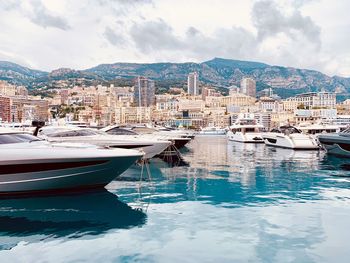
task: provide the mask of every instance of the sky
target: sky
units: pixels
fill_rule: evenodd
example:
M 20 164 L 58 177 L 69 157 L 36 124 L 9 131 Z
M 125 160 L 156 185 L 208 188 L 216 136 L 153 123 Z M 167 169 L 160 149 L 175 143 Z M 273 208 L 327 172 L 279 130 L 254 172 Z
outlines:
M 0 60 L 10 61 L 32 68 L 48 71 L 63 67 L 78 69 L 85 69 L 104 63 L 127 62 L 149 63 L 156 62 L 202 62 L 216 57 L 263 62 L 268 64 L 318 70 L 331 76 L 336 75 L 350 77 L 350 2 L 346 0 L 191 0 L 30 0 L 0 0 Z

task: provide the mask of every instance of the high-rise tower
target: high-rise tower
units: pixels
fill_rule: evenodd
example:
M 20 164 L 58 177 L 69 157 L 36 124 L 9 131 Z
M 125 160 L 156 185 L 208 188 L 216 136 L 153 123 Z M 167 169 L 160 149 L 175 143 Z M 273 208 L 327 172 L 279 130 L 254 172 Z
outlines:
M 140 76 L 135 79 L 134 92 L 134 101 L 137 107 L 148 107 L 154 104 L 155 100 L 155 84 L 153 80 L 148 79 Z
M 240 83 L 241 93 L 242 93 L 255 98 L 256 96 L 256 83 L 254 79 L 250 78 L 243 78 Z
M 199 77 L 197 72 L 191 72 L 193 73 L 189 73 L 187 83 L 187 89 L 188 89 L 187 93 L 191 95 L 199 95 Z

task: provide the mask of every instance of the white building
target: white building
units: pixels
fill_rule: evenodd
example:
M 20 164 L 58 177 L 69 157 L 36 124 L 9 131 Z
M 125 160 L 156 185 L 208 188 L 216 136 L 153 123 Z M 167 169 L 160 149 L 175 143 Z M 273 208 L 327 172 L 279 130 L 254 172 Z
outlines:
M 267 131 L 271 129 L 271 113 L 267 112 L 261 112 L 259 113 L 255 113 L 254 116 L 255 120 L 256 118 L 257 123 L 263 125 L 265 130 Z
M 16 94 L 16 86 L 8 83 L 9 82 L 3 81 L 0 80 L 0 94 L 6 96 L 15 96 Z
M 178 107 L 178 100 L 177 98 L 166 95 L 156 95 L 156 110 L 161 111 L 166 111 L 164 110 L 171 111 L 177 111 Z
M 119 108 L 115 108 L 115 123 L 121 124 L 134 123 L 146 123 L 151 121 L 151 108 L 149 107 L 123 107 Z
M 183 99 L 179 99 L 178 106 L 178 110 L 181 111 L 187 110 L 192 111 L 203 111 L 205 107 L 205 102 L 201 100 L 197 100 Z
M 310 110 L 302 109 L 298 109 L 294 111 L 295 118 L 300 122 L 304 121 L 308 121 L 309 119 L 318 120 L 333 120 L 337 118 L 337 110 L 335 109 L 314 109 Z
M 327 92 L 323 92 L 315 93 L 317 92 L 313 92 L 309 93 L 305 93 L 294 96 L 296 97 L 288 98 L 287 101 L 292 101 L 296 103 L 301 107 L 303 107 L 307 109 L 320 108 L 325 108 L 332 109 L 336 108 L 336 95 L 335 93 Z
M 259 110 L 263 112 L 275 112 L 279 110 L 279 102 L 276 100 L 272 98 L 268 97 L 261 97 L 258 103 L 259 106 Z
M 229 92 L 229 96 L 233 95 L 234 94 L 240 93 L 240 88 L 234 85 L 233 85 L 229 87 L 228 86 Z

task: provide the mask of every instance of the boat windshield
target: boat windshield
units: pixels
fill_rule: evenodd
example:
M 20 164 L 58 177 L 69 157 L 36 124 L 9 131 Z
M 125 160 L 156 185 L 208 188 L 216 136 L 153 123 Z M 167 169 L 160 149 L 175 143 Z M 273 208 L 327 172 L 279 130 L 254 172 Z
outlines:
M 10 133 L 6 134 L 0 134 L 0 144 L 6 144 L 19 143 L 36 141 L 40 141 L 42 140 L 33 135 L 25 133 Z
M 271 132 L 287 134 L 302 133 L 301 130 L 298 129 L 292 126 L 280 126 L 282 127 L 272 129 Z
M 145 127 L 134 127 L 131 129 L 137 133 L 142 134 L 151 134 L 155 132 L 156 132 L 156 130 L 151 128 Z
M 136 132 L 129 130 L 117 127 L 113 128 L 105 132 L 111 135 L 139 135 Z
M 174 131 L 177 130 L 171 127 L 158 127 L 156 128 L 160 131 Z
M 59 132 L 48 134 L 47 135 L 47 136 L 52 137 L 69 137 L 86 136 L 91 136 L 100 135 L 104 135 L 105 133 L 98 131 L 87 129 L 82 129 L 80 130 L 70 130 Z

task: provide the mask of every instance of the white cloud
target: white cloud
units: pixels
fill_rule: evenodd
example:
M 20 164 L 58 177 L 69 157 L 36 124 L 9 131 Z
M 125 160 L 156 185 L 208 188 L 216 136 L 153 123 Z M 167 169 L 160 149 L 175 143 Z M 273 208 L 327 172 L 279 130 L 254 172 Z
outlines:
M 275 1 L 267 0 L 262 0 L 255 3 L 252 10 L 252 19 L 257 30 L 258 34 L 258 39 L 263 40 L 268 37 L 274 36 L 280 33 L 283 33 L 290 37 L 294 39 L 298 37 L 298 34 L 300 34 L 316 45 L 320 45 L 320 28 L 312 20 L 309 16 L 303 16 L 299 10 L 300 2 L 293 7 L 291 14 L 283 14 L 283 6 L 279 6 Z
M 34 23 L 45 28 L 50 27 L 52 27 L 57 28 L 62 30 L 66 30 L 70 29 L 70 27 L 67 21 L 63 18 L 58 15 L 56 15 L 52 12 L 50 12 L 40 0 L 32 0 L 32 4 L 30 5 L 30 9 L 28 14 L 27 15 L 30 20 Z
M 87 68 L 102 63 L 124 62 L 193 61 L 198 62 L 216 57 L 260 61 L 271 64 L 316 69 L 329 74 L 340 74 L 350 76 L 349 60 L 350 52 L 348 45 L 350 38 L 348 32 L 349 24 L 347 11 L 350 5 L 346 0 L 340 0 L 335 3 L 329 0 L 222 0 L 214 2 L 209 0 L 179 0 L 175 2 L 170 0 L 140 0 L 136 1 L 118 0 L 93 0 L 85 1 L 51 0 L 44 1 L 34 0 L 24 2 L 16 0 L 8 0 L 0 3 L 0 60 L 12 60 L 40 69 L 49 70 L 60 67 Z
M 117 46 L 123 45 L 125 42 L 124 36 L 121 34 L 116 33 L 111 27 L 107 26 L 104 32 L 104 36 L 110 43 L 111 44 Z

